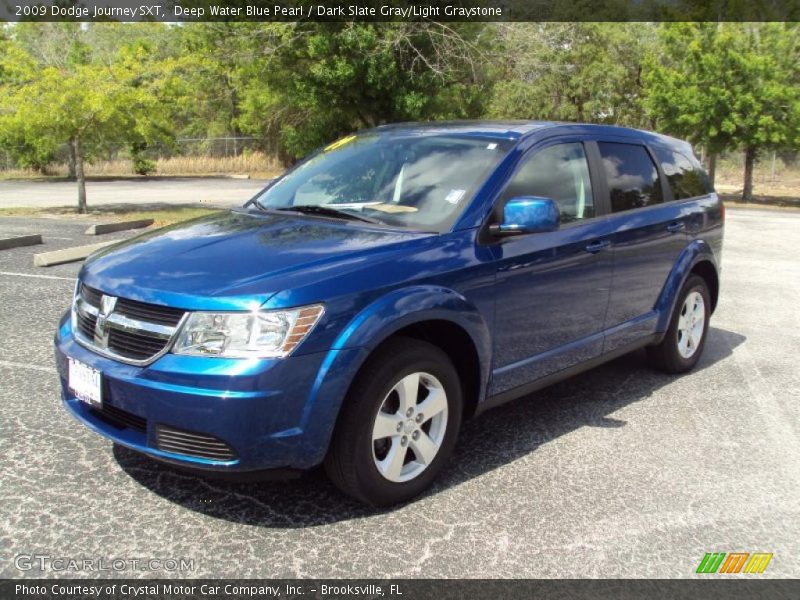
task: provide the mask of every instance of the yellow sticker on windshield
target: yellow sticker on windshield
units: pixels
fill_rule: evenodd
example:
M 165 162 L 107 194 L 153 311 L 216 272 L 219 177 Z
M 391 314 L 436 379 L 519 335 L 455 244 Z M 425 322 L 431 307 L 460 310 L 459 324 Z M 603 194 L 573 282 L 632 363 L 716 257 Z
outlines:
M 327 152 L 341 147 L 351 142 L 356 139 L 357 135 L 350 135 L 332 143 L 323 149 Z

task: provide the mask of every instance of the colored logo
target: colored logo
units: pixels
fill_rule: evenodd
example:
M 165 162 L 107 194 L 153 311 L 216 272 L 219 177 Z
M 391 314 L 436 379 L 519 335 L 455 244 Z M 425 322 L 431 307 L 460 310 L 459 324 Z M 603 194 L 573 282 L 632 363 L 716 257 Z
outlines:
M 696 571 L 697 573 L 708 574 L 720 573 L 731 574 L 738 573 L 759 574 L 764 572 L 773 557 L 773 553 L 706 553 L 704 557 L 701 561 Z

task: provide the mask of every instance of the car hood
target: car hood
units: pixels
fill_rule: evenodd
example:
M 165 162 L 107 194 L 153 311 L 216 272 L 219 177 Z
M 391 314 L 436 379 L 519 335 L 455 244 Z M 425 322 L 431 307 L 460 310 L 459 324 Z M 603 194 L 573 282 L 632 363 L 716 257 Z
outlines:
M 329 278 L 364 266 L 365 262 L 389 258 L 396 253 L 404 253 L 420 239 L 431 238 L 432 234 L 391 230 L 356 222 L 251 211 L 236 210 L 163 228 L 108 247 L 91 256 L 81 271 L 81 281 L 108 294 L 189 309 L 230 309 L 255 308 L 277 292 L 318 279 Z

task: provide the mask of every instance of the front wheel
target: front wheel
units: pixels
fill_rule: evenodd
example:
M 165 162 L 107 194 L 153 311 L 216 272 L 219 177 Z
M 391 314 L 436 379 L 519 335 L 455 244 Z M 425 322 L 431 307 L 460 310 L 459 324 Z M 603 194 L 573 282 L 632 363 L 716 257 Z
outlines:
M 326 472 L 336 485 L 351 496 L 376 506 L 392 505 L 412 498 L 428 487 L 447 461 L 456 442 L 462 414 L 461 386 L 457 372 L 448 356 L 436 346 L 419 340 L 399 338 L 384 345 L 365 365 L 345 401 L 325 463 Z
M 655 367 L 668 373 L 681 373 L 692 369 L 698 361 L 704 348 L 710 315 L 711 305 L 708 287 L 704 279 L 695 274 L 688 278 L 682 289 L 668 328 L 662 341 L 658 345 L 648 348 L 648 354 Z

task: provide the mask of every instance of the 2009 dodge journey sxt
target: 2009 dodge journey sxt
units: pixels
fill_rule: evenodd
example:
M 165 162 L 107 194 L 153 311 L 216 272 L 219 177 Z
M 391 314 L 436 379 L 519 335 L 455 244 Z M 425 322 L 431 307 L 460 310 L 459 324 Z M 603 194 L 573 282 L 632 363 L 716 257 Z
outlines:
M 409 500 L 429 485 L 451 456 L 463 419 L 645 345 L 655 366 L 673 374 L 691 369 L 700 357 L 718 295 L 724 209 L 688 144 L 662 135 L 616 127 L 538 122 L 471 122 L 385 126 L 348 136 L 314 153 L 240 208 L 158 230 L 109 247 L 92 256 L 81 270 L 71 309 L 59 324 L 55 353 L 66 407 L 80 421 L 118 443 L 162 460 L 197 469 L 222 472 L 298 471 L 322 464 L 342 490 L 375 506 Z

